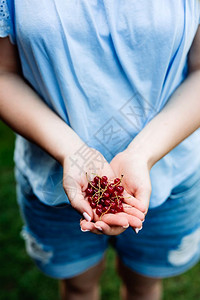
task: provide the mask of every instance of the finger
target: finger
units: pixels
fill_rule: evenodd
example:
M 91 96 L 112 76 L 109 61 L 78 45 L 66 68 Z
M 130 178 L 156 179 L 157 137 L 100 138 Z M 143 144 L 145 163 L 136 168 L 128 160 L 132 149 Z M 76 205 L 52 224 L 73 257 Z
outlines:
M 93 211 L 89 203 L 85 197 L 84 199 L 83 191 L 82 193 L 81 187 L 78 183 L 74 181 L 73 184 L 73 189 L 72 186 L 71 181 L 67 176 L 63 181 L 63 187 L 70 201 L 70 202 L 74 209 L 78 211 L 87 221 L 91 221 L 93 218 Z
M 95 227 L 94 224 L 96 223 L 85 221 L 87 220 L 82 220 L 80 223 L 80 227 L 82 232 L 91 232 L 97 234 L 103 234 L 103 232 Z
M 129 226 L 128 217 L 127 217 L 128 215 L 123 213 L 119 213 L 113 214 L 108 213 L 108 214 L 103 215 L 101 218 L 102 221 L 111 226 L 120 226 L 126 228 Z
M 128 214 L 136 217 L 142 221 L 143 221 L 145 217 L 144 213 L 143 213 L 139 210 L 137 208 L 130 206 L 132 205 L 127 204 L 123 204 L 123 208 L 124 212 Z
M 148 205 L 147 205 L 140 200 L 135 197 L 131 195 L 126 192 L 124 194 L 124 202 L 128 204 L 133 207 L 137 208 L 139 210 L 143 213 L 145 213 L 147 209 Z
M 105 234 L 110 236 L 111 235 L 118 235 L 125 231 L 127 229 L 120 226 L 110 226 L 104 222 L 102 221 L 96 221 L 98 222 L 94 223 L 94 226 L 99 230 Z
M 140 228 L 142 227 L 142 223 L 143 223 L 141 220 L 134 216 L 128 215 L 127 214 L 127 218 L 130 226 L 134 228 Z
M 106 234 L 110 233 L 108 232 L 112 230 L 111 229 L 109 225 L 102 221 L 98 221 L 94 223 L 95 228 L 102 232 L 102 233 Z
M 111 235 L 118 235 L 125 231 L 126 229 L 120 226 L 110 226 L 104 222 L 102 221 L 97 221 L 96 223 L 88 222 L 84 220 L 80 222 L 81 230 L 84 232 L 89 232 L 89 231 L 96 234 L 105 234 L 110 236 Z

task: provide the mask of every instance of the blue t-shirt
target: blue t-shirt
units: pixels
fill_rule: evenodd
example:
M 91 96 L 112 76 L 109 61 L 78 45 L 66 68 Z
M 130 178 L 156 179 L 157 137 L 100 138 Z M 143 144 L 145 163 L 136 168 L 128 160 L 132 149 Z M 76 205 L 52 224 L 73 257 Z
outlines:
M 11 41 L 17 45 L 21 61 L 24 76 L 45 102 L 90 146 L 100 151 L 109 162 L 119 152 L 124 150 L 133 139 L 154 116 L 161 110 L 177 87 L 181 84 L 187 75 L 187 56 L 199 24 L 199 15 L 200 9 L 198 0 L 178 0 L 174 1 L 148 0 L 133 1 L 111 0 L 80 0 L 76 1 L 64 0 L 22 0 L 18 1 L 10 0 L 4 1 L 0 0 L 0 37 L 10 35 Z M 18 169 L 26 176 L 33 188 L 34 192 L 42 202 L 51 205 L 62 203 L 68 200 L 62 188 L 62 167 L 51 157 L 38 147 L 20 136 L 17 136 L 15 152 L 15 162 Z M 158 206 L 166 200 L 174 187 L 193 173 L 200 164 L 200 131 L 199 129 L 154 165 L 151 171 L 152 191 L 150 207 Z M 86 154 L 84 149 L 79 149 L 80 160 L 74 163 L 77 168 L 81 169 L 83 165 L 89 163 L 90 155 Z

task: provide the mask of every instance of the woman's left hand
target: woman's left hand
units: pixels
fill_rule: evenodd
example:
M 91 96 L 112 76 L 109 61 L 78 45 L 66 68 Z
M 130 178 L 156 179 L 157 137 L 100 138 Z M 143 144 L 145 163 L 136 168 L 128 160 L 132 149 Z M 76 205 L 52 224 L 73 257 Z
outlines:
M 133 207 L 141 208 L 139 209 L 146 214 L 148 210 L 150 197 L 151 193 L 150 168 L 148 166 L 147 160 L 138 153 L 134 153 L 133 149 L 126 148 L 126 150 L 116 155 L 113 159 L 110 164 L 116 176 L 121 177 L 119 176 L 123 175 L 122 184 L 127 194 L 127 197 L 125 197 L 125 202 Z M 128 207 L 126 211 L 128 214 Z

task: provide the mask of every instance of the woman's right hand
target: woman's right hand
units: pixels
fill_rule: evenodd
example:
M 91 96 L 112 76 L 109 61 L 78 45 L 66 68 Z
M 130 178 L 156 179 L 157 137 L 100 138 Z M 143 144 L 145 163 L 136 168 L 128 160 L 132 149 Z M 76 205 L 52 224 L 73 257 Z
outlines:
M 96 175 L 102 176 L 105 175 L 111 180 L 116 177 L 110 165 L 99 151 L 89 147 L 85 144 L 80 144 L 76 151 L 67 156 L 63 161 L 63 186 L 66 193 L 73 208 L 77 210 L 83 217 L 81 220 L 80 224 L 82 231 L 90 231 L 98 234 L 103 233 L 109 235 L 117 235 L 123 232 L 127 228 L 129 227 L 129 223 L 136 228 L 141 227 L 144 218 L 144 214 L 136 208 L 134 211 L 130 209 L 131 214 L 124 213 L 110 214 L 104 215 L 100 221 L 100 219 L 90 205 L 87 199 L 86 199 L 84 191 L 86 190 L 88 183 L 88 178 L 92 178 Z M 103 229 L 101 231 L 97 228 Z

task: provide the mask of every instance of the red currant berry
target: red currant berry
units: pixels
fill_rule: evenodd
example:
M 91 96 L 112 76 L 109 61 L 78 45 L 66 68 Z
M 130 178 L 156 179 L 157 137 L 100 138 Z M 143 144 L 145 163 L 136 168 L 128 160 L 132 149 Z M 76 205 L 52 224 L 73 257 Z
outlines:
M 108 214 L 110 207 L 111 206 L 104 206 L 103 208 L 103 212 L 107 212 Z
M 99 199 L 98 195 L 95 195 L 93 198 L 93 199 L 95 202 Z
M 118 193 L 115 189 L 112 194 L 112 195 L 114 198 L 114 200 L 118 198 L 116 197 L 120 195 Z
M 92 187 L 97 187 L 98 185 L 98 183 L 93 180 L 90 184 Z
M 107 198 L 104 202 L 105 206 L 109 206 L 110 204 L 110 200 L 108 199 Z
M 114 190 L 114 188 L 113 184 L 109 184 L 107 190 L 107 191 L 110 195 L 113 194 Z
M 117 213 L 116 212 L 115 208 L 110 208 L 109 213 L 113 214 Z
M 120 178 L 115 178 L 114 183 L 115 185 L 119 185 L 121 181 Z
M 93 194 L 93 188 L 89 187 L 85 190 L 86 195 L 89 196 Z
M 103 205 L 99 204 L 98 203 L 97 208 L 102 209 L 103 207 Z
M 105 189 L 108 183 L 103 181 L 102 183 L 101 181 L 101 186 L 104 190 Z
M 93 180 L 95 183 L 98 183 L 100 179 L 100 177 L 96 176 L 95 176 Z
M 96 208 L 96 214 L 99 216 L 101 216 L 103 212 L 103 209 L 101 208 Z
M 107 176 L 102 176 L 101 181 L 107 182 L 108 180 Z
M 118 203 L 112 202 L 111 202 L 110 206 L 111 204 L 111 208 L 116 208 L 117 204 Z
M 109 199 L 110 198 L 110 194 L 108 192 L 104 192 L 103 195 L 104 200 L 105 199 Z
M 123 205 L 121 204 L 117 206 L 117 212 L 123 212 Z
M 100 199 L 100 204 L 104 206 L 105 204 L 105 200 L 104 199 Z
M 117 203 L 119 204 L 117 205 L 122 205 L 123 202 L 120 198 Z
M 96 208 L 97 205 L 95 201 L 92 201 L 90 204 L 93 209 Z
M 122 186 L 116 186 L 115 190 L 118 194 L 122 194 L 124 191 L 124 187 Z

